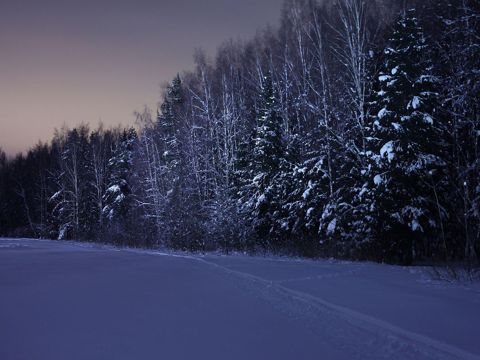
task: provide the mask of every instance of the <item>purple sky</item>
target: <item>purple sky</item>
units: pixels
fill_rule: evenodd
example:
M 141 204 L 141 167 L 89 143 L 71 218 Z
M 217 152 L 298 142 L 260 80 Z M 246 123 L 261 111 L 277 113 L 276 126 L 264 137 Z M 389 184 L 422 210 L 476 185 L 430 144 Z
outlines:
M 259 27 L 269 24 L 277 24 L 283 0 L 76 0 L 0 0 L 0 146 L 10 154 L 27 149 L 38 141 L 50 139 L 54 129 L 66 124 L 71 126 L 84 122 L 95 126 L 100 119 L 105 125 L 128 124 L 134 122 L 133 111 L 142 109 L 144 105 L 155 107 L 160 95 L 160 84 L 171 79 L 176 73 L 192 67 L 192 56 L 195 48 L 202 48 L 210 55 L 214 55 L 216 47 L 227 38 L 250 38 Z

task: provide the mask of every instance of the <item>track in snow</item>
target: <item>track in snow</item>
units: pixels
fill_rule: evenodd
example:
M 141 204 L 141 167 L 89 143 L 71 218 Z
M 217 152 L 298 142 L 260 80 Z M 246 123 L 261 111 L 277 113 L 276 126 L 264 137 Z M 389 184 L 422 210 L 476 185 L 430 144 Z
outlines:
M 476 339 L 479 333 L 480 301 L 478 289 L 432 283 L 420 272 L 405 268 L 363 263 L 253 258 L 238 256 L 202 256 L 164 253 L 154 251 L 124 250 L 67 242 L 2 239 L 0 246 L 0 359 L 147 359 L 151 358 L 248 359 L 480 359 L 480 345 Z

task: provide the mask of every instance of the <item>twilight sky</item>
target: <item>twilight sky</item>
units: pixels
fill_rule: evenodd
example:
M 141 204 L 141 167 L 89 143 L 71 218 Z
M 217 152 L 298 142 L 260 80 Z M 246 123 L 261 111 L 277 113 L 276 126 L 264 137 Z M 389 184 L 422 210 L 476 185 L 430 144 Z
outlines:
M 0 147 L 10 154 L 25 150 L 40 140 L 50 140 L 55 127 L 61 127 L 64 123 L 71 126 L 84 122 L 95 126 L 100 119 L 105 125 L 128 124 L 134 122 L 133 111 L 142 109 L 145 104 L 155 109 L 160 93 L 160 84 L 170 80 L 176 73 L 191 68 L 194 49 L 201 48 L 213 56 L 218 45 L 229 38 L 250 38 L 259 27 L 278 22 L 283 0 L 51 0 L 0 0 Z

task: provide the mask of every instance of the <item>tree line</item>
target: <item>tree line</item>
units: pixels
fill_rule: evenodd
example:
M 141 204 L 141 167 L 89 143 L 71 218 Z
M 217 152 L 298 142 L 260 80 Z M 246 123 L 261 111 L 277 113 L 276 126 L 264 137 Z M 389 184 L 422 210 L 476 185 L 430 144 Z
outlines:
M 176 76 L 164 90 L 158 111 L 148 109 L 136 114 L 136 128 L 90 130 L 86 125 L 58 130 L 52 140 L 10 160 L 0 150 L 0 235 L 25 236 L 109 242 L 134 246 L 161 246 L 189 250 L 266 250 L 312 256 L 327 256 L 404 263 L 432 260 L 477 260 L 480 249 L 480 118 L 478 97 L 480 93 L 480 4 L 474 0 L 397 1 L 335 0 L 328 1 L 286 0 L 278 28 L 266 28 L 248 41 L 225 41 L 211 60 L 201 50 L 195 53 L 195 69 Z

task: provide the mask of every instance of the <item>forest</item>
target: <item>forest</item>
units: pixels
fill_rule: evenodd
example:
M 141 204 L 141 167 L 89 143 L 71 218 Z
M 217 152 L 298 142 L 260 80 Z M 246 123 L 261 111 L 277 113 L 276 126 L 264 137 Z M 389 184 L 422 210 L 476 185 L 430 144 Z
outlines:
M 136 247 L 159 247 L 192 251 L 265 251 L 311 257 L 329 257 L 406 264 L 434 261 L 480 261 L 480 4 L 477 0 L 286 0 L 277 26 L 262 29 L 250 40 L 226 40 L 211 58 L 199 49 L 194 53 L 195 68 L 180 72 L 162 91 L 158 109 L 147 108 L 136 114 L 134 127 L 110 128 L 82 126 L 57 129 L 50 143 L 39 143 L 24 154 L 9 158 L 0 148 L 0 236 L 89 241 Z

